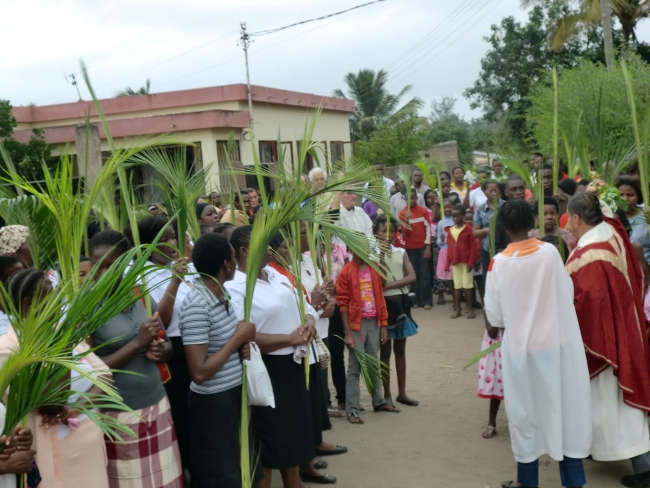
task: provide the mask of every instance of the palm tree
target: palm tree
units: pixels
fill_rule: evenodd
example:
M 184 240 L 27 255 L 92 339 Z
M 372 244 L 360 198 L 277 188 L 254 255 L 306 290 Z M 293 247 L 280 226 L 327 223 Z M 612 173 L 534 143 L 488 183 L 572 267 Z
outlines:
M 558 19 L 549 34 L 549 43 L 551 48 L 555 50 L 561 50 L 569 38 L 577 33 L 582 29 L 603 22 L 603 26 L 606 52 L 613 52 L 611 30 L 611 22 L 608 29 L 607 23 L 609 12 L 608 6 L 621 24 L 624 46 L 628 46 L 632 41 L 637 42 L 635 27 L 640 20 L 650 16 L 650 0 L 562 0 L 568 4 L 577 4 L 578 8 L 577 12 Z M 521 0 L 522 7 L 526 7 L 544 2 L 544 0 Z
M 128 86 L 123 90 L 116 92 L 115 97 L 135 96 L 140 95 L 150 95 L 151 80 L 147 78 L 145 85 L 141 87 L 137 91 L 132 88 Z
M 364 69 L 356 73 L 348 73 L 344 79 L 348 89 L 349 97 L 340 89 L 334 90 L 334 96 L 354 100 L 356 104 L 355 113 L 350 116 L 351 135 L 354 140 L 364 140 L 388 121 L 395 120 L 414 113 L 423 106 L 423 101 L 415 97 L 399 108 L 401 98 L 412 89 L 412 85 L 406 85 L 396 96 L 387 92 L 386 85 L 389 74 L 383 70 L 376 71 Z

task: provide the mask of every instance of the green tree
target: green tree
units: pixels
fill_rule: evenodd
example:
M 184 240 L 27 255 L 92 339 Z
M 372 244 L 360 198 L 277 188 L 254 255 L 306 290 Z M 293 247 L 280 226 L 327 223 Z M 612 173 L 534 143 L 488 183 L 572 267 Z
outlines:
M 145 85 L 139 88 L 137 91 L 129 86 L 125 87 L 126 88 L 115 93 L 115 97 L 135 96 L 140 95 L 146 95 L 150 94 L 151 80 L 147 78 Z
M 601 0 L 562 0 L 567 4 L 576 5 L 576 10 L 558 18 L 552 25 L 549 34 L 549 41 L 552 48 L 557 50 L 562 49 L 570 38 L 584 30 L 600 24 L 602 19 L 601 10 Z M 637 43 L 635 29 L 639 21 L 650 16 L 650 0 L 608 0 L 611 10 L 621 27 L 623 46 L 629 46 L 632 42 Z M 547 0 L 523 0 L 521 5 L 526 6 L 545 2 Z
M 423 102 L 416 96 L 400 107 L 401 99 L 412 89 L 412 85 L 408 85 L 395 95 L 388 92 L 386 88 L 388 73 L 383 70 L 375 71 L 367 69 L 363 69 L 356 73 L 348 73 L 344 78 L 348 91 L 347 95 L 340 89 L 334 90 L 334 96 L 354 100 L 356 105 L 356 110 L 350 117 L 350 128 L 353 141 L 368 140 L 371 134 L 379 129 L 386 123 L 408 117 L 415 113 L 423 106 Z
M 511 16 L 504 18 L 500 25 L 491 25 L 491 35 L 485 39 L 491 46 L 481 62 L 481 71 L 473 87 L 467 89 L 464 94 L 470 101 L 472 108 L 481 108 L 487 121 L 492 122 L 502 120 L 513 138 L 521 144 L 525 144 L 530 135 L 530 129 L 526 123 L 526 114 L 530 107 L 528 97 L 531 87 L 538 82 L 554 66 L 567 68 L 576 66 L 585 58 L 596 61 L 604 61 L 604 55 L 600 40 L 593 30 L 571 38 L 562 51 L 555 52 L 548 49 L 547 36 L 548 28 L 558 17 L 569 14 L 571 10 L 565 5 L 557 5 L 554 1 L 547 1 L 544 5 L 535 6 L 529 13 L 528 21 L 523 24 L 517 21 Z
M 415 115 L 411 114 L 395 122 L 387 123 L 371 134 L 368 140 L 356 142 L 356 156 L 369 161 L 380 161 L 388 166 L 416 163 L 419 158 L 419 151 L 423 149 L 421 133 L 423 122 Z
M 0 137 L 4 146 L 15 166 L 19 174 L 28 179 L 35 180 L 41 180 L 43 176 L 42 164 L 44 161 L 50 170 L 54 168 L 56 160 L 51 154 L 51 147 L 45 142 L 42 129 L 33 129 L 31 137 L 27 143 L 22 143 L 16 140 L 12 137 L 14 128 L 18 125 L 12 113 L 12 104 L 7 100 L 0 100 Z

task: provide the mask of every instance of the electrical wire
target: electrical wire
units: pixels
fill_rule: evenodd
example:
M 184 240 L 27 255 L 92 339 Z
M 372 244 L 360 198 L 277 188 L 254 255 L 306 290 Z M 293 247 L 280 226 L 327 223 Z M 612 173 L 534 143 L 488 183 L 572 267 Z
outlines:
M 308 23 L 326 19 L 346 13 L 350 11 L 362 8 L 378 3 L 386 1 L 387 0 L 375 0 L 370 2 L 352 7 L 348 9 L 341 11 L 316 18 L 306 20 L 295 23 L 281 27 L 272 29 L 249 33 L 249 37 L 256 36 L 266 35 L 281 31 L 295 26 L 302 25 Z

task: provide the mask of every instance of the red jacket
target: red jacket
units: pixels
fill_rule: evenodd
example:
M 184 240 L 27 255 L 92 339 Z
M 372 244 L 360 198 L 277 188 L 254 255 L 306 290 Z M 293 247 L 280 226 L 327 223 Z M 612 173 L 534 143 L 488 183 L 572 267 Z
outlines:
M 477 251 L 476 240 L 473 235 L 472 227 L 466 224 L 464 228 L 460 233 L 457 242 L 453 237 L 450 230 L 451 226 L 444 229 L 447 234 L 447 261 L 445 270 L 449 271 L 451 265 L 464 264 L 474 267 L 480 255 Z
M 337 300 L 340 306 L 340 312 L 349 312 L 349 326 L 350 330 L 360 330 L 362 318 L 361 307 L 361 291 L 359 275 L 359 266 L 353 261 L 349 261 L 342 270 L 337 279 Z M 370 270 L 376 305 L 377 319 L 379 327 L 387 327 L 388 323 L 388 315 L 383 292 L 383 286 L 381 277 L 372 267 Z

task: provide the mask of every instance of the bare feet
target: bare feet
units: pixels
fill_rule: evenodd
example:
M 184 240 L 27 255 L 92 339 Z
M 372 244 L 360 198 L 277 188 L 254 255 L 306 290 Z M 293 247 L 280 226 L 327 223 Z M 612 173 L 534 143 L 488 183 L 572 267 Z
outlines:
M 459 311 L 455 311 L 451 316 L 452 319 L 455 319 L 461 316 L 463 314 Z
M 490 439 L 494 437 L 497 433 L 495 427 L 496 426 L 488 425 L 487 427 L 482 434 L 483 439 Z

